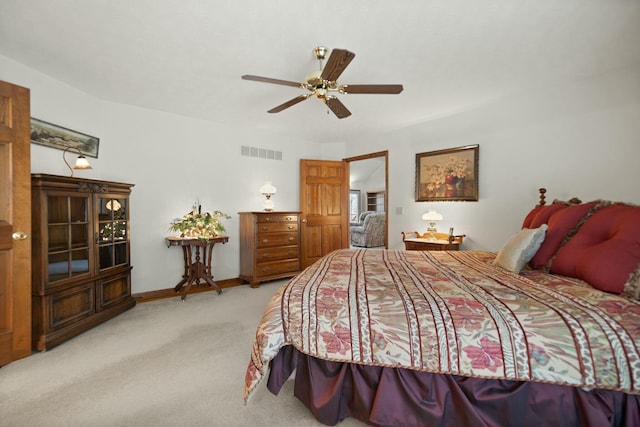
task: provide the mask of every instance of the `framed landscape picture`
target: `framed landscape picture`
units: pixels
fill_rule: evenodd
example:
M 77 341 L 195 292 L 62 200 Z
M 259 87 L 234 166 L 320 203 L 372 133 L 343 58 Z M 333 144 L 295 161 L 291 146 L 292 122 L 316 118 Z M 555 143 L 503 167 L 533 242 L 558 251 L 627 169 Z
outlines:
M 416 174 L 415 201 L 478 201 L 478 165 L 479 145 L 474 145 L 416 154 Z
M 63 150 L 70 148 L 79 150 L 83 155 L 95 158 L 98 158 L 99 138 L 82 133 L 56 125 L 37 119 L 31 117 L 31 142 L 37 144 L 57 149 Z

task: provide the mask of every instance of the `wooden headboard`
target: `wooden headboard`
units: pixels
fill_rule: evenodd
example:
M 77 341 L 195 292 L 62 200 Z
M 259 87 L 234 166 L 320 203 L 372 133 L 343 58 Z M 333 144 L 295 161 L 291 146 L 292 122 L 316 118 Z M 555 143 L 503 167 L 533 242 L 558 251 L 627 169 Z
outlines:
M 546 198 L 545 194 L 548 190 L 545 188 L 541 188 L 537 191 L 539 191 L 539 203 L 535 206 L 537 207 L 544 206 L 546 203 L 545 197 Z M 563 201 L 556 199 L 554 199 L 552 203 L 559 203 L 572 204 L 570 205 L 576 204 L 580 204 L 582 203 L 581 199 L 577 198 L 578 197 L 573 197 L 567 201 Z

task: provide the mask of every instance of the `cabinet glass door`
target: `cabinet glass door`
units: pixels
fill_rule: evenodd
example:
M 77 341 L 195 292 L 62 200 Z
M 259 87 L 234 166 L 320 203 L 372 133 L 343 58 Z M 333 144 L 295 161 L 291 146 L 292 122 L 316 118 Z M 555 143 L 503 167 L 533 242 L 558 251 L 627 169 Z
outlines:
M 89 272 L 89 232 L 88 211 L 89 201 L 88 196 L 50 195 L 47 198 L 47 207 L 48 215 L 47 219 L 48 235 L 48 273 L 49 283 L 68 278 Z
M 129 259 L 128 252 L 128 208 L 126 199 L 106 197 L 99 197 L 98 202 L 98 235 L 99 257 L 99 267 L 101 270 L 110 267 L 127 264 Z

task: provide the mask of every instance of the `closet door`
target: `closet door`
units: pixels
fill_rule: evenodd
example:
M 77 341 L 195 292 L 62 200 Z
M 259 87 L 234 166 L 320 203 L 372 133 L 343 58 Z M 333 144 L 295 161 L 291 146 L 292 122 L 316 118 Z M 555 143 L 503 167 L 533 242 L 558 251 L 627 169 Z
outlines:
M 0 81 L 0 366 L 31 354 L 31 248 L 30 155 L 30 94 L 28 89 Z

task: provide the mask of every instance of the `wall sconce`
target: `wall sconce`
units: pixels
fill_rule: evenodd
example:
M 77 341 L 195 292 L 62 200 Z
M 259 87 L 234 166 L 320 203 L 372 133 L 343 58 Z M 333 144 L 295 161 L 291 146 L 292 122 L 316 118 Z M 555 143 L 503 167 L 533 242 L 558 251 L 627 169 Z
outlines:
M 71 172 L 71 177 L 74 177 L 74 170 L 91 169 L 92 168 L 85 156 L 81 152 L 78 148 L 72 147 L 67 147 L 63 153 L 63 159 L 65 163 Z M 76 151 L 79 155 L 76 161 L 74 167 L 72 168 L 66 159 L 66 153 L 71 150 Z
M 263 186 L 260 187 L 260 193 L 264 195 L 266 199 L 264 203 L 264 211 L 273 211 L 274 207 L 274 204 L 270 197 L 275 194 L 277 191 L 276 187 L 272 185 L 271 181 L 266 181 Z
M 427 230 L 430 234 L 429 240 L 435 241 L 435 232 L 437 231 L 436 226 L 437 221 L 443 220 L 443 216 L 434 210 L 430 210 L 430 211 L 422 215 L 422 219 L 428 222 L 428 226 Z

